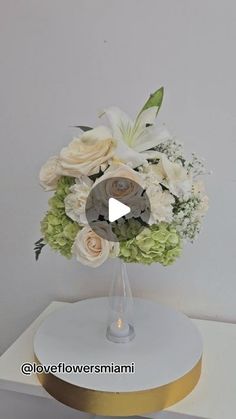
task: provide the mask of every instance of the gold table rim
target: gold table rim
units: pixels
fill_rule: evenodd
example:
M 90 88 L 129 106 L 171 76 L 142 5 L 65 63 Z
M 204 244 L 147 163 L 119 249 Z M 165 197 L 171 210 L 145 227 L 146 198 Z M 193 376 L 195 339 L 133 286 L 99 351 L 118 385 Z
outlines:
M 88 413 L 104 416 L 130 416 L 156 412 L 168 408 L 188 395 L 198 383 L 201 374 L 202 362 L 202 355 L 193 368 L 181 377 L 167 384 L 154 388 L 143 390 L 124 392 L 115 392 L 103 391 L 81 387 L 63 380 L 51 373 L 43 373 L 37 374 L 39 381 L 44 388 L 51 396 L 62 403 L 75 409 Z M 34 355 L 37 364 L 41 365 L 39 359 Z

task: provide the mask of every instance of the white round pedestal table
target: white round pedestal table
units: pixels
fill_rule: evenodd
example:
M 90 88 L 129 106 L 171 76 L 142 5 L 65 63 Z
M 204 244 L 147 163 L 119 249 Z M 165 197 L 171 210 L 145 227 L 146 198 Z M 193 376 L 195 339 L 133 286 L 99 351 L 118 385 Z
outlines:
M 64 371 L 38 374 L 38 378 L 45 389 L 56 399 L 67 405 L 79 410 L 97 415 L 120 416 L 138 415 L 161 410 L 179 401 L 192 391 L 199 379 L 201 371 L 202 351 L 202 341 L 198 330 L 189 318 L 183 314 L 168 307 L 153 301 L 139 298 L 134 298 L 134 323 L 136 335 L 134 339 L 128 343 L 113 343 L 106 338 L 108 303 L 108 298 L 93 298 L 69 304 L 62 308 L 55 311 L 45 319 L 37 331 L 34 341 L 34 352 L 37 363 L 43 365 L 57 365 L 61 362 L 65 365 L 96 366 L 111 366 L 133 365 L 133 373 L 123 372 L 91 373 L 79 372 L 70 374 Z

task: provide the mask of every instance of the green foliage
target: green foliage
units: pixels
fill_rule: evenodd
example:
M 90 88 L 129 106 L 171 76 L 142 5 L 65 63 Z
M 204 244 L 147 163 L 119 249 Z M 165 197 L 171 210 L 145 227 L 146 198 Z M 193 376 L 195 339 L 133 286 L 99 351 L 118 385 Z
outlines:
M 181 241 L 178 233 L 174 227 L 165 223 L 160 223 L 160 224 L 149 227 L 150 228 L 145 227 L 136 237 L 129 240 L 120 242 L 120 256 L 124 261 L 129 262 L 140 263 L 148 265 L 152 263 L 160 263 L 166 266 L 172 264 L 181 253 Z
M 37 261 L 40 255 L 43 248 L 46 244 L 44 241 L 44 238 L 40 238 L 39 240 L 35 242 L 34 246 L 35 256 L 36 261 Z
M 156 91 L 150 95 L 150 96 L 143 107 L 140 112 L 140 114 L 145 110 L 151 107 L 157 106 L 158 107 L 157 111 L 157 115 L 158 113 L 162 104 L 164 93 L 164 87 L 162 87 Z
M 74 222 L 66 215 L 65 211 L 64 198 L 68 195 L 70 186 L 74 183 L 74 178 L 68 177 L 61 177 L 58 182 L 57 188 L 55 192 L 53 197 L 49 199 L 49 205 L 50 209 L 46 214 L 41 223 L 41 231 L 44 238 L 44 242 L 49 244 L 50 247 L 56 251 L 58 251 L 64 256 L 68 258 L 72 257 L 71 253 L 71 249 L 75 238 L 80 228 L 78 224 Z
M 92 128 L 87 126 L 79 125 L 80 126 L 75 126 L 75 128 L 79 128 L 83 131 L 85 132 L 94 129 Z

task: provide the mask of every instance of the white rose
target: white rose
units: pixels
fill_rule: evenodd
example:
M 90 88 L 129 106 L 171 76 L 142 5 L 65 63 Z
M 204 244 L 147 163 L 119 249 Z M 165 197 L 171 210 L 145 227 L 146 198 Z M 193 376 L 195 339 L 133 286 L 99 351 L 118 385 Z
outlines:
M 149 222 L 150 225 L 155 224 L 159 222 L 165 222 L 170 223 L 173 218 L 173 208 L 172 204 L 174 204 L 175 200 L 173 196 L 167 191 L 163 191 L 160 185 L 157 186 L 153 184 L 148 187 L 146 191 L 150 203 L 151 211 Z
M 105 127 L 101 126 L 86 132 L 79 138 L 74 138 L 72 142 L 66 147 L 62 149 L 60 154 L 61 174 L 68 176 L 78 177 L 82 174 L 88 176 L 99 173 L 100 169 L 105 170 L 108 164 L 108 162 L 113 157 L 116 144 L 115 140 L 111 136 L 111 132 Z
M 98 235 L 92 230 L 90 226 L 86 226 L 81 230 L 80 230 L 75 239 L 75 241 L 72 247 L 72 251 L 78 261 L 83 264 L 89 266 L 93 267 L 97 267 L 104 263 L 109 257 L 114 257 L 118 256 L 119 252 L 119 243 L 106 240 Z M 112 228 L 105 222 L 99 222 L 95 225 L 100 227 L 103 231 Z
M 64 202 L 65 204 L 65 211 L 68 217 L 80 224 L 84 225 L 88 224 L 85 212 L 86 205 L 87 199 L 93 184 L 93 181 L 89 177 L 85 176 L 81 176 L 81 177 L 76 179 L 76 183 L 69 188 L 71 193 L 67 195 Z
M 60 165 L 57 156 L 53 156 L 43 165 L 40 171 L 39 176 L 40 185 L 47 191 L 55 190 L 57 185 L 57 183 L 60 177 Z

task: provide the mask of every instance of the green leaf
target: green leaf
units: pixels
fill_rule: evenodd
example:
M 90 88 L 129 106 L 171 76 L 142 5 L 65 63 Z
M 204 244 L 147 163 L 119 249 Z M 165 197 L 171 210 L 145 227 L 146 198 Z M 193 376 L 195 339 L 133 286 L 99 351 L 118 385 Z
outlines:
M 83 131 L 85 132 L 93 129 L 93 128 L 86 126 L 74 126 L 75 128 L 79 128 Z
M 46 247 L 46 243 L 44 242 L 44 238 L 43 238 L 39 239 L 39 240 L 35 242 L 34 247 L 35 245 L 34 249 L 36 262 L 38 260 L 42 250 L 45 245 Z
M 158 107 L 157 111 L 157 115 L 158 113 L 162 104 L 164 93 L 164 87 L 162 87 L 150 95 L 149 99 L 147 100 L 145 104 L 141 110 L 139 114 L 140 114 L 145 110 L 151 107 L 157 106 Z

